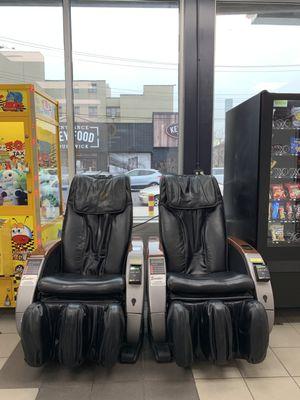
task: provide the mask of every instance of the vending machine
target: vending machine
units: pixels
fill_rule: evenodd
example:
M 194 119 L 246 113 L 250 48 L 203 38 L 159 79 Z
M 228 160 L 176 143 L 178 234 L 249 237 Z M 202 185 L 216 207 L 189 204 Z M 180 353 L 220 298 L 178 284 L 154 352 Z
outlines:
M 62 221 L 62 202 L 59 139 L 58 103 L 39 91 L 32 85 L 0 84 L 0 307 L 14 307 L 19 283 L 27 258 L 34 249 L 60 236 Z
M 275 306 L 280 307 L 300 307 L 300 94 L 277 94 L 264 91 L 234 108 L 226 113 L 225 154 L 224 197 L 227 219 L 228 231 L 230 235 L 236 235 L 248 241 L 262 254 L 270 269 L 275 299 Z

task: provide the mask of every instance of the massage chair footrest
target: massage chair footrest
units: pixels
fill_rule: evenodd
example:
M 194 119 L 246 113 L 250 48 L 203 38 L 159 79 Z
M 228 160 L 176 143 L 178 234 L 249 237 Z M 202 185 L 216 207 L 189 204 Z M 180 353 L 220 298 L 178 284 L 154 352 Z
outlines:
M 101 305 L 74 303 L 65 304 L 57 303 L 45 303 L 37 302 L 31 304 L 24 313 L 21 329 L 21 341 L 26 361 L 29 365 L 37 367 L 52 359 L 56 360 L 60 363 L 69 367 L 75 367 L 80 365 L 86 360 L 91 360 L 106 367 L 110 367 L 118 361 L 121 347 L 124 341 L 125 323 L 123 310 L 120 304 L 116 303 Z
M 247 300 L 231 302 L 226 302 L 213 300 L 195 304 L 176 301 L 172 302 L 169 308 L 167 320 L 168 335 L 172 354 L 176 362 L 179 366 L 186 367 L 191 366 L 195 359 L 202 360 L 207 360 L 222 364 L 236 358 L 242 358 L 251 363 L 258 363 L 264 360 L 267 351 L 269 340 L 269 331 L 267 315 L 265 309 L 261 303 L 255 300 Z

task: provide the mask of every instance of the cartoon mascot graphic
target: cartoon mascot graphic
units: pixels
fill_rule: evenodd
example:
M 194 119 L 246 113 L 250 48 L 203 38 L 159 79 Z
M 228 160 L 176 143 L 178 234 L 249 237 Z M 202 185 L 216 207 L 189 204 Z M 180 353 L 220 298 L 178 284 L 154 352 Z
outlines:
M 26 260 L 30 254 L 34 249 L 34 240 L 33 233 L 29 226 L 25 224 L 28 218 L 26 215 L 24 223 L 19 222 L 14 218 L 11 219 L 15 222 L 12 226 L 12 236 L 13 258 L 15 260 L 22 261 L 26 261 Z M 16 272 L 23 272 L 17 270 L 24 269 L 22 265 L 16 267 Z

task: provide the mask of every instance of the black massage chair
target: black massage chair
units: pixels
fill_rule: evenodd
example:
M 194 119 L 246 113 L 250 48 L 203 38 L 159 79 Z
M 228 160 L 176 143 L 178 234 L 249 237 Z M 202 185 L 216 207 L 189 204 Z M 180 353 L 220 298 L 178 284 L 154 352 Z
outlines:
M 91 360 L 109 368 L 119 360 L 123 362 L 136 362 L 142 338 L 144 280 L 143 275 L 143 242 L 138 239 L 131 241 L 132 223 L 132 203 L 129 177 L 106 177 L 76 176 L 71 184 L 62 231 L 62 239 L 46 249 L 38 249 L 33 252 L 24 271 L 18 294 L 16 313 L 17 326 L 20 334 L 26 362 L 32 366 L 40 366 L 49 360 L 55 360 L 70 367 L 78 366 L 86 360 Z
M 179 366 L 186 367 L 191 365 L 194 360 L 209 360 L 221 364 L 235 358 L 242 358 L 251 363 L 259 363 L 265 359 L 274 318 L 274 305 L 269 273 L 260 254 L 248 244 L 240 240 L 227 237 L 222 196 L 216 179 L 211 176 L 201 175 L 197 176 L 166 176 L 161 178 L 159 210 L 160 240 L 153 238 L 149 240 L 148 255 L 149 332 L 155 356 L 158 361 L 170 361 L 173 357 Z

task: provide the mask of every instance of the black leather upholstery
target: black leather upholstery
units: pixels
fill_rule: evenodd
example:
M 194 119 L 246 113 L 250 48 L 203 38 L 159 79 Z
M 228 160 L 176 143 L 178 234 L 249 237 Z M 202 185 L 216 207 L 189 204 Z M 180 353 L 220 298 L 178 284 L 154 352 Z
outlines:
M 166 176 L 161 179 L 159 212 L 160 216 L 160 236 L 166 260 L 168 303 L 167 319 L 168 341 L 172 355 L 179 366 L 189 367 L 195 359 L 215 361 L 222 364 L 234 358 L 244 358 L 252 363 L 261 362 L 265 357 L 268 346 L 269 332 L 267 315 L 264 306 L 255 299 L 255 283 L 245 267 L 245 274 L 231 270 L 228 260 L 227 240 L 223 201 L 217 182 L 213 176 Z
M 209 301 L 198 303 L 179 302 L 175 301 L 170 305 L 167 323 L 172 352 L 176 362 L 179 366 L 186 367 L 190 366 L 194 360 L 207 360 L 215 362 L 219 364 L 223 364 L 235 358 L 243 358 L 252 363 L 259 363 L 265 359 L 269 341 L 268 322 L 266 313 L 262 304 L 255 300 L 227 302 L 212 300 Z
M 160 215 L 160 235 L 166 258 L 168 272 L 194 274 L 227 271 L 227 243 L 223 203 L 221 194 L 216 179 L 210 176 L 166 176 L 161 179 L 159 211 Z
M 125 328 L 124 314 L 121 305 L 112 303 L 107 304 L 79 303 L 73 302 L 68 304 L 54 301 L 42 303 L 37 302 L 30 305 L 24 313 L 21 331 L 21 340 L 26 362 L 33 367 L 38 367 L 50 360 L 56 360 L 69 367 L 75 367 L 81 364 L 86 360 L 90 360 L 109 368 L 117 362 L 121 346 L 124 340 Z
M 226 271 L 224 272 L 220 272 L 205 274 L 183 274 L 169 273 L 167 279 L 167 286 L 170 291 L 175 294 L 185 294 L 200 295 L 231 294 L 251 292 L 254 288 L 254 282 L 250 276 L 243 274 L 238 274 L 234 272 Z
M 125 269 L 132 228 L 132 202 L 129 178 L 125 176 L 112 177 L 76 176 L 71 185 L 64 219 L 61 244 L 46 256 L 42 273 L 37 286 L 35 302 L 28 307 L 23 316 L 21 330 L 21 339 L 26 361 L 29 365 L 39 366 L 52 358 L 69 367 L 75 367 L 87 360 L 92 360 L 110 368 L 118 359 L 123 344 L 126 324 L 124 315 Z
M 87 276 L 84 276 L 79 274 L 63 273 L 42 278 L 38 283 L 38 289 L 42 294 L 64 295 L 64 296 L 71 295 L 90 295 L 97 296 L 113 294 L 121 294 L 125 289 L 125 280 L 123 276 L 119 275 Z
M 74 273 L 86 275 L 121 274 L 125 272 L 126 257 L 131 236 L 132 222 L 132 202 L 129 178 L 125 176 L 119 176 L 111 178 L 96 178 L 88 176 L 76 176 L 73 180 L 70 189 L 64 221 L 62 237 L 63 248 L 62 273 Z

